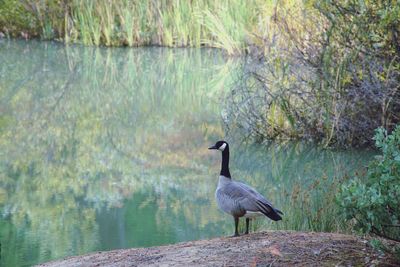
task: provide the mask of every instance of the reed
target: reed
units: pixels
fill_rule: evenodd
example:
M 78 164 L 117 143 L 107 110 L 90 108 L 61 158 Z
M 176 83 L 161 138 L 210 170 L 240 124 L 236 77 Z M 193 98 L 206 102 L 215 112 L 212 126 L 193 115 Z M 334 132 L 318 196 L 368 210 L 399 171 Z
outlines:
M 309 186 L 304 188 L 300 185 L 295 185 L 291 191 L 285 193 L 286 202 L 283 208 L 291 216 L 287 216 L 280 224 L 273 225 L 278 229 L 288 229 L 300 231 L 333 232 L 348 232 L 350 228 L 348 224 L 346 224 L 343 215 L 342 217 L 336 202 L 336 194 L 338 190 L 339 179 L 333 179 L 333 181 L 328 181 L 326 177 L 316 181 Z
M 224 49 L 229 54 L 240 54 L 248 51 L 249 46 L 257 42 L 256 36 L 263 38 L 270 33 L 264 29 L 276 8 L 277 3 L 271 0 L 267 1 L 255 0 L 248 1 L 242 0 L 231 1 L 227 0 L 217 1 L 204 0 L 194 1 L 147 1 L 143 0 L 101 1 L 75 0 L 71 1 L 53 0 L 27 0 L 23 1 L 7 0 L 5 5 L 0 8 L 0 14 L 4 14 L 4 20 L 0 18 L 0 31 L 8 31 L 17 36 L 21 31 L 26 32 L 31 36 L 39 36 L 44 39 L 57 39 L 66 42 L 82 43 L 86 45 L 126 46 L 159 45 L 173 47 L 189 46 L 194 47 L 206 46 Z M 301 0 L 290 0 L 281 5 L 287 5 L 294 2 L 301 4 Z
M 278 207 L 284 212 L 283 220 L 278 222 L 273 222 L 263 218 L 255 219 L 252 225 L 252 230 L 263 230 L 267 229 L 303 231 L 326 232 L 334 232 L 349 233 L 351 230 L 351 224 L 347 223 L 336 202 L 336 195 L 338 191 L 339 180 L 329 181 L 325 180 L 321 183 L 315 181 L 312 185 L 305 187 L 299 184 L 295 184 L 291 190 L 285 191 L 281 201 L 278 201 L 282 204 Z

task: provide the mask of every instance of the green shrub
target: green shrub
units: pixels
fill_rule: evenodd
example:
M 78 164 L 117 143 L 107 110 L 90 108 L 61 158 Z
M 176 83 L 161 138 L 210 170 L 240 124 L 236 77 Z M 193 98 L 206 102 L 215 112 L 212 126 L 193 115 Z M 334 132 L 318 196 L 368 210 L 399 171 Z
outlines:
M 400 125 L 398 125 L 390 135 L 387 131 L 381 128 L 377 129 L 374 139 L 376 146 L 383 154 L 378 156 L 370 163 L 365 177 L 357 176 L 346 184 L 343 185 L 338 195 L 338 199 L 340 206 L 342 206 L 347 220 L 355 222 L 354 227 L 364 233 L 372 233 L 390 239 L 400 241 Z

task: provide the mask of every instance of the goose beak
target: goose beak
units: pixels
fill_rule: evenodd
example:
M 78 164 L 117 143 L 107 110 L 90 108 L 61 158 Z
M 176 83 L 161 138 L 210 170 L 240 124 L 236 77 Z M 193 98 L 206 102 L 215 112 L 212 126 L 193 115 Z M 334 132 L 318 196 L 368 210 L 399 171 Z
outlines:
M 207 148 L 211 150 L 214 149 L 218 149 L 215 145 L 214 146 Z

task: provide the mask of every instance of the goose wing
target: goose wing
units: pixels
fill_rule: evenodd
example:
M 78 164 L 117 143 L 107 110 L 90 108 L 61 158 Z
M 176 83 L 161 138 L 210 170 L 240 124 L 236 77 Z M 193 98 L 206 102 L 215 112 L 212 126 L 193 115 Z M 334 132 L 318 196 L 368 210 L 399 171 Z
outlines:
M 253 188 L 250 186 L 244 183 L 240 182 L 235 182 L 240 186 L 245 188 L 252 194 L 256 195 L 257 199 L 261 200 L 264 203 L 268 205 L 273 209 L 279 214 L 283 215 L 283 212 L 278 209 L 273 207 L 272 203 L 269 201 L 262 195 Z
M 283 213 L 278 210 L 274 208 L 270 202 L 253 188 L 243 183 L 239 182 L 233 182 L 228 184 L 223 188 L 224 194 L 228 195 L 232 199 L 236 201 L 241 207 L 247 211 L 260 212 L 271 219 L 277 221 L 282 219 L 278 213 Z

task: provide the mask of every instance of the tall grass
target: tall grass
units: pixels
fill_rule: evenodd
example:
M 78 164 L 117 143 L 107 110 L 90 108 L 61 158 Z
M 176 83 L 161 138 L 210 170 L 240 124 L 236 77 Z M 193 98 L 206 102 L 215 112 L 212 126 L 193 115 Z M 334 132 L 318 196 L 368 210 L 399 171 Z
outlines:
M 232 171 L 232 176 L 254 187 L 284 213 L 283 220 L 276 222 L 260 217 L 255 220 L 254 224 L 257 229 L 268 229 L 306 231 L 339 232 L 346 232 L 350 231 L 350 225 L 345 221 L 336 199 L 337 193 L 342 183 L 356 172 L 360 173 L 364 166 L 373 155 L 370 151 L 362 150 L 328 150 L 302 142 L 265 142 L 261 144 L 264 150 L 260 150 L 260 144 L 255 144 L 241 151 L 241 146 L 235 148 L 231 158 L 232 162 L 235 167 Z M 248 155 L 243 158 L 243 154 Z
M 303 189 L 302 185 L 295 185 L 290 192 L 285 192 L 285 200 L 283 209 L 290 213 L 290 216 L 288 216 L 279 224 L 273 225 L 279 229 L 288 229 L 302 231 L 333 232 L 345 232 L 349 230 L 349 226 L 345 222 L 344 218 L 341 214 L 337 204 L 336 203 L 336 194 L 340 183 L 339 179 L 334 178 L 333 180 L 324 177 L 320 180 L 317 180 L 307 187 Z
M 329 178 L 325 176 L 321 180 L 317 180 L 310 185 L 306 187 L 300 184 L 294 184 L 290 190 L 285 190 L 279 202 L 279 207 L 284 213 L 283 220 L 278 223 L 262 219 L 256 219 L 253 223 L 253 230 L 266 229 L 304 231 L 327 232 L 339 232 L 346 233 L 351 231 L 351 224 L 347 223 L 337 203 L 336 196 L 342 180 L 337 178 Z
M 174 47 L 187 46 L 197 47 L 205 46 L 222 48 L 230 54 L 239 54 L 248 51 L 250 46 L 254 45 L 257 41 L 256 36 L 263 38 L 269 34 L 265 29 L 276 8 L 276 1 L 270 0 L 265 1 L 259 0 L 229 0 L 213 1 L 209 0 L 187 1 L 176 0 L 172 1 L 163 0 L 157 1 L 138 0 L 102 1 L 76 0 L 71 1 L 53 0 L 28 0 L 22 1 L 6 0 L 7 5 L 0 7 L 0 14 L 4 14 L 4 20 L 0 19 L 0 31 L 8 32 L 12 35 L 18 35 L 20 31 L 27 32 L 32 36 L 38 36 L 48 39 L 54 38 L 67 42 L 78 42 L 88 45 L 125 46 L 158 45 Z M 284 5 L 301 4 L 300 0 L 285 1 Z M 26 21 L 27 14 L 32 20 Z

